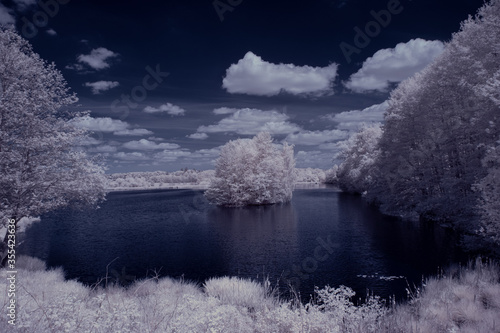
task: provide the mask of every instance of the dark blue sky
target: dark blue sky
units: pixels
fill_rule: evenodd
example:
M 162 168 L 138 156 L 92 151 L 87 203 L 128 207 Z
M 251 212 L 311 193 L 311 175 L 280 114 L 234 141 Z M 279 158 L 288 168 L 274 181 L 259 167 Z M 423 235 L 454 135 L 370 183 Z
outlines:
M 109 165 L 109 172 L 164 170 L 172 171 L 185 167 L 201 169 L 213 168 L 218 148 L 230 139 L 250 137 L 262 130 L 270 131 L 278 143 L 284 140 L 294 144 L 299 167 L 330 168 L 341 141 L 364 123 L 380 121 L 391 89 L 399 82 L 422 68 L 442 51 L 443 45 L 460 27 L 460 23 L 481 6 L 483 1 L 396 1 L 327 0 L 299 1 L 223 0 L 219 1 L 89 1 L 67 0 L 0 0 L 0 24 L 13 26 L 33 44 L 34 50 L 47 60 L 55 63 L 80 99 L 78 109 L 91 111 L 91 118 L 83 119 L 77 124 L 94 130 L 93 140 L 83 145 L 91 154 L 101 153 Z

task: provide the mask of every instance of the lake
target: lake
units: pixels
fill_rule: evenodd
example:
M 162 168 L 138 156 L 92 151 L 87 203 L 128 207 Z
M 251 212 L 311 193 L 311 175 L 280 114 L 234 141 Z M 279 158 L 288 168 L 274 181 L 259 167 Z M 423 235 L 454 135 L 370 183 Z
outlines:
M 450 230 L 435 225 L 404 221 L 381 214 L 378 210 L 365 203 L 361 197 L 342 193 L 333 188 L 295 189 L 292 202 L 288 204 L 239 208 L 219 208 L 206 203 L 201 190 L 165 190 L 110 193 L 100 209 L 80 211 L 71 209 L 63 209 L 42 216 L 42 221 L 29 228 L 19 249 L 20 253 L 37 257 L 47 262 L 48 267 L 62 266 L 68 279 L 77 279 L 89 285 L 106 276 L 125 285 L 136 279 L 157 274 L 201 282 L 211 277 L 228 275 L 261 280 L 267 276 L 273 286 L 279 280 L 283 291 L 289 283 L 299 290 L 303 300 L 308 300 L 315 287 L 346 285 L 354 289 L 361 298 L 366 294 L 366 290 L 383 297 L 394 295 L 399 299 L 406 298 L 406 286 L 420 285 L 423 276 L 437 275 L 439 269 L 455 263 L 466 262 L 467 258 L 458 245 L 458 236 Z

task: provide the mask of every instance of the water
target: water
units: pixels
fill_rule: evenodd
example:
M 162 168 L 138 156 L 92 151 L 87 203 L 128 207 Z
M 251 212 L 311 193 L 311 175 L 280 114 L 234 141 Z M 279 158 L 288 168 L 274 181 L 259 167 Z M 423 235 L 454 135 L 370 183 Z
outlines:
M 157 274 L 199 282 L 211 277 L 228 275 L 261 280 L 267 276 L 274 285 L 279 279 L 282 289 L 289 283 L 299 290 L 303 299 L 307 300 L 315 287 L 346 285 L 354 289 L 359 296 L 364 296 L 367 290 L 383 297 L 394 295 L 399 299 L 406 297 L 406 285 L 419 285 L 423 276 L 436 275 L 441 267 L 468 260 L 457 244 L 457 236 L 449 230 L 436 226 L 403 221 L 383 215 L 368 205 L 359 197 L 341 193 L 332 188 L 295 190 L 292 203 L 281 205 L 239 208 L 221 208 L 209 205 L 204 199 L 202 190 L 173 190 L 111 193 L 98 210 L 81 211 L 65 209 L 42 216 L 42 221 L 28 229 L 24 243 L 19 248 L 21 253 L 42 258 L 51 267 L 62 266 L 68 279 L 76 279 L 90 285 L 106 276 L 125 285 L 135 279 Z

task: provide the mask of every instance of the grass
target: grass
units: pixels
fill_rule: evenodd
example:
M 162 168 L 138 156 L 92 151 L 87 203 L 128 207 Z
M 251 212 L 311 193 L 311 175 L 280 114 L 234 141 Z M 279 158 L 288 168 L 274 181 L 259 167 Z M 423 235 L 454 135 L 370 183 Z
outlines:
M 47 271 L 43 262 L 34 258 L 20 256 L 17 261 L 18 270 L 17 283 L 17 324 L 14 329 L 7 321 L 7 275 L 5 270 L 0 270 L 0 308 L 0 332 L 248 332 L 489 332 L 500 332 L 500 271 L 497 263 L 477 261 L 465 267 L 452 270 L 446 275 L 428 279 L 420 289 L 411 291 L 409 300 L 405 303 L 388 306 L 377 297 L 369 296 L 364 303 L 356 306 L 351 302 L 355 292 L 345 286 L 317 289 L 314 300 L 306 304 L 293 300 L 281 299 L 267 282 L 263 283 L 232 277 L 214 278 L 207 281 L 201 286 L 182 281 L 156 277 L 138 281 L 126 288 L 110 285 L 106 288 L 85 286 L 75 281 L 65 281 L 61 269 Z

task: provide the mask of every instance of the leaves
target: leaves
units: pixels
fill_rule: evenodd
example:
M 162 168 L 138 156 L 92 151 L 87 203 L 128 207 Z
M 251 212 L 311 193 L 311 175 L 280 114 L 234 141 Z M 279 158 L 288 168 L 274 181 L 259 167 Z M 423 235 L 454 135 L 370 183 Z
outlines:
M 285 143 L 281 151 L 273 145 L 273 140 L 269 133 L 263 132 L 251 139 L 241 139 L 230 141 L 222 147 L 220 155 L 216 163 L 215 177 L 205 194 L 208 200 L 218 205 L 227 206 L 238 206 L 272 204 L 282 202 L 287 202 L 291 200 L 295 180 L 293 147 Z

